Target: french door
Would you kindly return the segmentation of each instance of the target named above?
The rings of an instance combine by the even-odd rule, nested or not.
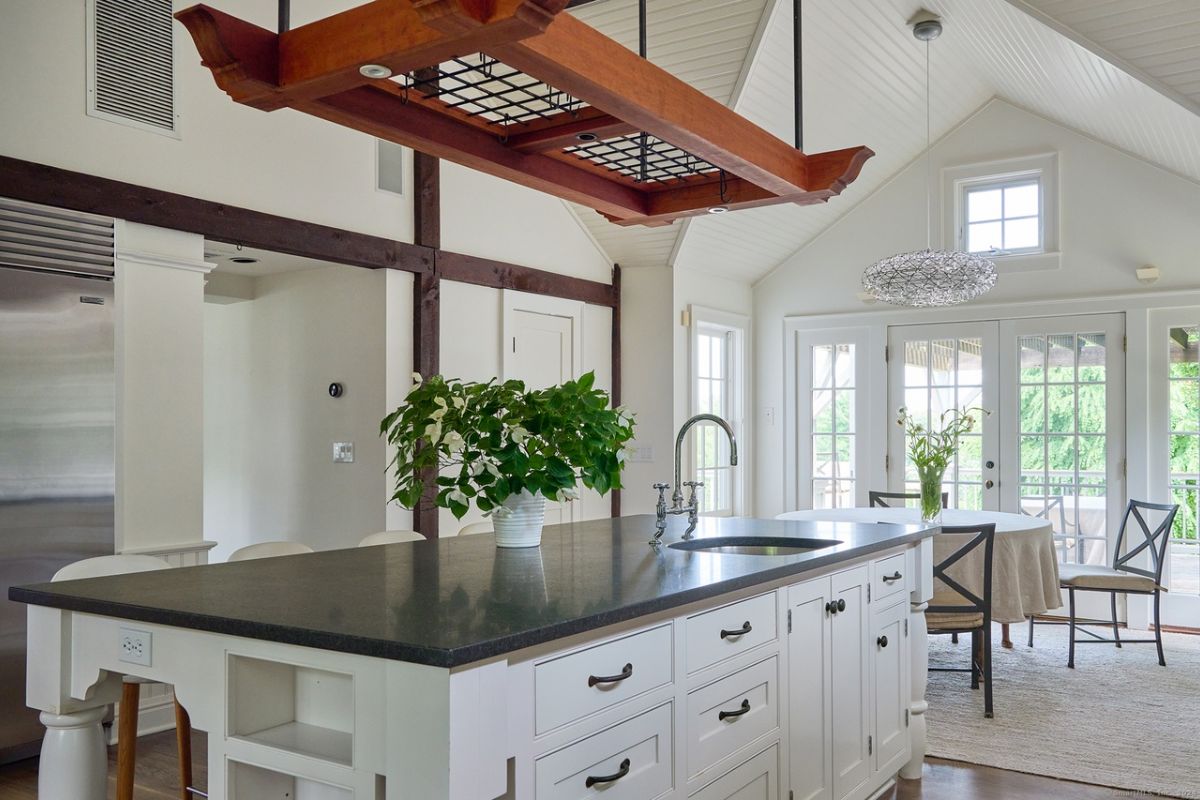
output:
[[[891,327],[888,334],[889,414],[893,416],[901,405],[926,424],[936,424],[943,411],[979,406],[992,412],[973,435],[963,437],[958,457],[945,476],[951,507],[1005,511],[1043,517],[1052,524],[1060,561],[1107,565],[1124,508],[1125,405],[1124,316],[1110,314]],[[906,457],[907,446],[901,427],[892,424],[889,437],[888,482],[890,491],[918,491],[916,471]]]
[[[939,425],[943,414],[954,409],[982,408],[993,412],[998,409],[998,324],[994,322],[961,323],[890,327],[888,336],[889,418],[894,422],[900,406],[924,425]],[[944,484],[952,508],[995,510],[1000,509],[999,436],[998,415],[976,415],[980,425],[961,439],[958,457],[948,467]],[[898,425],[890,424],[887,466],[889,492],[919,493],[919,483],[914,465],[908,459],[904,430]]]

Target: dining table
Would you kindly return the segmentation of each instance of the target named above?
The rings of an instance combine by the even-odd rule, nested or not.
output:
[[[992,523],[996,524],[992,576],[992,620],[1002,624],[1002,647],[1011,648],[1010,625],[1063,606],[1059,586],[1058,561],[1051,522],[1041,517],[1005,512],[958,509],[947,509],[942,512],[941,521],[942,526],[965,526]],[[855,507],[790,511],[776,516],[780,519],[803,520],[850,524],[866,522],[908,524],[920,521],[920,509],[908,507]]]

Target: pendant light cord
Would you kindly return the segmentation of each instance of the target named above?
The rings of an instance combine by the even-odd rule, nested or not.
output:
[[[794,104],[794,138],[796,150],[803,151],[803,83],[802,60],[802,0],[793,0],[793,30],[794,64],[793,98]]]
[[[926,201],[926,231],[927,235],[926,250],[932,250],[931,241],[932,191],[931,186],[932,180],[931,135],[930,62],[930,41],[926,39],[926,79],[925,83],[926,105]]]

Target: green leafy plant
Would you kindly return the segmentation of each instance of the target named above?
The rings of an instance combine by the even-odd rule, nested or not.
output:
[[[974,430],[978,422],[975,412],[988,417],[991,412],[982,408],[950,409],[940,415],[937,428],[928,427],[908,412],[904,406],[898,410],[897,424],[904,428],[908,449],[908,456],[917,469],[920,485],[922,518],[933,519],[941,512],[941,486],[945,471],[958,452],[960,437]]]
[[[423,493],[423,476],[437,472],[436,505],[450,509],[461,520],[472,503],[482,512],[491,513],[509,497],[524,490],[558,501],[577,500],[579,483],[602,494],[620,488],[625,444],[633,437],[634,419],[627,410],[611,408],[608,393],[594,388],[594,374],[589,372],[579,379],[542,390],[528,391],[522,381],[465,382],[436,375],[424,380],[414,372],[414,386],[403,404],[381,421],[380,433],[395,451],[396,482],[392,500],[407,508],[415,507]]]

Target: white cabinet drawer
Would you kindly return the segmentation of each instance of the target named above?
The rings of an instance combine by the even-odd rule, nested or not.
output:
[[[759,645],[777,639],[776,595],[772,593],[744,600],[688,618],[686,622],[686,669],[690,674]]]
[[[780,784],[779,749],[778,745],[773,745],[768,749],[763,751],[693,794],[691,800],[778,800],[780,793]]]
[[[539,663],[534,668],[535,708],[535,730],[538,735],[673,681],[673,665],[672,627],[670,623]]]
[[[763,735],[779,727],[778,674],[778,658],[774,656],[688,694],[686,727],[687,743],[688,776],[692,777]]]
[[[906,561],[904,552],[886,558],[873,561],[871,565],[871,578],[872,582],[871,603],[877,603],[892,595],[901,593],[907,590]]]
[[[652,800],[673,788],[673,750],[672,735],[673,703],[667,703],[538,759],[535,765],[535,800],[579,800],[602,797],[606,800]]]

